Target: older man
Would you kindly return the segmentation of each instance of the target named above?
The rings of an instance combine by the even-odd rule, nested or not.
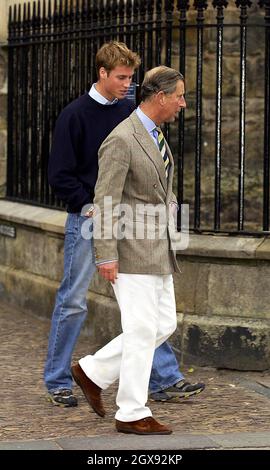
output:
[[[82,389],[90,405],[99,415],[104,416],[105,412],[100,393],[119,378],[119,385],[117,399],[116,428],[118,432],[141,434],[168,434],[172,432],[170,428],[157,422],[146,405],[149,380],[155,348],[164,342],[172,334],[176,327],[176,309],[172,273],[178,270],[176,259],[171,247],[168,225],[169,213],[176,210],[177,201],[172,191],[174,162],[169,147],[159,126],[166,122],[173,122],[181,109],[186,106],[184,95],[185,90],[183,77],[178,71],[161,65],[147,72],[141,90],[142,103],[130,116],[114,129],[101,146],[99,153],[99,173],[95,193],[95,204],[104,224],[100,233],[96,222],[95,237],[96,263],[101,276],[111,282],[120,308],[123,333],[94,354],[84,357],[72,369],[74,379]],[[120,203],[126,212],[124,225],[120,223],[117,213]],[[161,228],[156,210],[160,213],[162,221]],[[110,221],[112,221],[112,236],[108,236],[110,229]],[[124,233],[115,229],[116,225],[124,229]],[[109,199],[111,203],[111,212],[106,205]],[[159,236],[155,236],[157,226]]]

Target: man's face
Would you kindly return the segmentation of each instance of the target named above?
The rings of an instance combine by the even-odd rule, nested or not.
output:
[[[186,108],[186,102],[184,97],[185,89],[184,82],[180,80],[177,83],[175,92],[168,94],[164,94],[164,102],[163,111],[162,122],[174,122],[182,108]]]
[[[126,66],[117,66],[109,72],[102,67],[99,72],[100,79],[99,81],[101,85],[103,92],[104,96],[110,101],[115,98],[122,99],[126,96],[128,90],[134,73],[134,69]]]

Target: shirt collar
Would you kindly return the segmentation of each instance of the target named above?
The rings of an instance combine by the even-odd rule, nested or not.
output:
[[[99,103],[105,105],[110,105],[114,104],[118,102],[118,99],[116,98],[111,101],[110,101],[99,93],[96,89],[96,83],[94,83],[91,88],[89,92],[90,97]]]
[[[139,108],[141,107],[137,107],[136,112],[137,115],[140,120],[148,132],[149,133],[153,134],[153,132],[156,128],[156,124]]]

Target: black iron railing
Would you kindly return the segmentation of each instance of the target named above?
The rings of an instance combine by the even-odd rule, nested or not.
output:
[[[270,81],[270,0],[251,1],[195,0],[192,4],[187,0],[47,0],[11,7],[9,15],[9,76],[7,198],[52,207],[61,207],[49,188],[46,173],[54,123],[61,109],[73,99],[88,90],[95,77],[94,59],[97,50],[103,43],[113,39],[123,41],[142,56],[142,64],[134,79],[140,84],[146,70],[158,64],[165,64],[179,69],[186,76],[187,110],[181,112],[178,123],[166,127],[167,136],[174,153],[177,171],[175,186],[179,200],[190,205],[190,228],[196,231],[266,234],[269,230]]]

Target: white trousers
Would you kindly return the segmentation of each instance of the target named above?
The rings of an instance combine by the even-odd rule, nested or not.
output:
[[[176,310],[173,281],[172,275],[147,275],[118,273],[118,278],[113,286],[116,297],[121,311],[122,333],[94,354],[86,356],[79,361],[80,366],[88,377],[102,389],[106,389],[119,378],[119,387],[116,402],[119,408],[116,414],[116,419],[125,422],[136,421],[152,415],[150,409],[145,406],[148,398],[148,388],[154,352],[155,348],[164,342],[172,334],[176,327]]]

